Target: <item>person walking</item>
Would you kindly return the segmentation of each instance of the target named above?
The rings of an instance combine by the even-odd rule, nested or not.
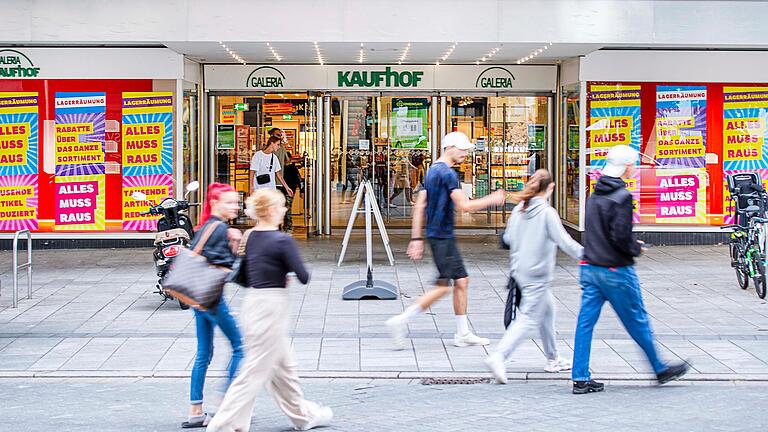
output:
[[[548,170],[540,169],[533,174],[522,191],[513,195],[513,201],[519,202],[509,219],[502,239],[510,248],[510,276],[514,278],[521,288],[522,296],[519,315],[512,326],[507,329],[502,339],[485,361],[498,383],[505,384],[507,380],[505,363],[516,349],[530,333],[538,330],[542,340],[547,363],[544,370],[548,372],[557,372],[571,368],[570,362],[558,355],[555,338],[555,319],[556,315],[555,302],[550,287],[553,278],[556,261],[556,252],[558,247],[575,259],[581,258],[583,250],[582,246],[573,240],[564,229],[557,212],[548,202],[553,192],[555,184]]]
[[[331,409],[305,399],[300,387],[289,335],[291,314],[287,286],[287,274],[292,272],[303,285],[310,279],[294,239],[278,230],[286,210],[284,196],[275,190],[259,190],[246,200],[246,214],[257,221],[257,225],[246,234],[244,243],[240,249],[244,254],[241,271],[245,272],[246,281],[242,317],[245,338],[246,354],[241,371],[229,388],[219,409],[208,426],[208,431],[246,431],[250,429],[253,407],[259,392],[266,386],[283,412],[287,415],[297,430],[305,430],[328,425],[334,416]]]
[[[473,145],[464,133],[452,132],[442,138],[442,156],[430,167],[425,179],[425,189],[419,192],[413,213],[412,234],[407,253],[414,260],[420,260],[423,254],[424,244],[422,232],[424,218],[426,215],[426,236],[431,248],[438,275],[436,287],[423,295],[402,313],[389,319],[386,323],[397,349],[404,348],[408,322],[418,315],[429,309],[432,304],[446,295],[451,291],[450,281],[453,281],[453,303],[457,329],[454,338],[454,345],[458,347],[477,345],[488,345],[491,341],[477,336],[470,331],[467,316],[467,295],[469,279],[456,240],[454,230],[454,208],[464,212],[473,212],[495,205],[502,205],[505,201],[505,191],[499,190],[480,199],[471,200],[465,195],[460,186],[457,174],[451,167],[464,161]]]
[[[617,145],[608,150],[606,166],[586,204],[584,243],[584,258],[580,267],[580,283],[583,291],[580,310],[576,327],[572,375],[574,395],[603,391],[604,385],[591,379],[589,364],[593,332],[605,300],[610,303],[627,331],[644,352],[656,374],[658,383],[663,384],[682,377],[690,368],[685,362],[668,365],[661,361],[655,348],[653,334],[643,302],[639,281],[634,266],[634,258],[640,256],[643,251],[643,242],[637,240],[632,230],[633,218],[633,207],[632,196],[626,188],[624,180],[632,178],[638,158],[638,152],[625,145]]]
[[[251,193],[258,189],[276,189],[277,181],[285,190],[287,195],[293,196],[293,192],[287,186],[282,174],[282,166],[278,158],[276,157],[275,152],[280,145],[281,139],[277,137],[270,137],[264,149],[257,152],[254,155],[251,162],[250,171],[252,180],[251,185]]]
[[[203,391],[207,370],[213,356],[214,328],[218,326],[230,342],[232,349],[232,354],[228,369],[228,375],[223,390],[225,391],[234,379],[243,355],[242,337],[235,321],[229,311],[226,301],[222,298],[216,306],[205,311],[194,309],[197,343],[197,351],[191,375],[190,396],[191,406],[187,421],[182,423],[182,428],[206,427],[211,417],[203,411]],[[197,232],[201,233],[214,226],[213,231],[200,253],[213,266],[231,267],[236,259],[231,245],[239,242],[239,231],[228,228],[226,221],[237,217],[239,210],[239,194],[229,184],[211,183],[208,190]],[[190,244],[190,248],[194,249],[201,236],[195,236]]]
[[[283,193],[286,199],[286,206],[288,210],[282,225],[282,230],[291,234],[293,228],[292,223],[292,208],[295,189],[288,180],[288,175],[287,170],[292,161],[291,155],[286,147],[288,143],[288,139],[286,133],[281,129],[276,127],[271,129],[268,133],[270,137],[274,137],[279,139],[279,143],[275,149],[274,154],[278,161],[281,168],[280,175],[284,178],[285,182],[276,183],[277,190]],[[289,189],[291,192],[289,195]]]

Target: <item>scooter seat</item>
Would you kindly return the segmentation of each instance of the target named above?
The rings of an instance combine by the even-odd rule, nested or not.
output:
[[[177,228],[157,233],[155,237],[154,244],[156,245],[180,238],[184,239],[189,240],[189,235],[186,230],[181,228]]]

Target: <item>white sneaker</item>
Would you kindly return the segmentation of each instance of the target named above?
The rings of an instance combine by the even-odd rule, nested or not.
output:
[[[559,358],[552,360],[548,360],[546,367],[543,369],[547,372],[554,373],[562,371],[570,370],[572,367],[571,362],[561,357],[557,357]]]
[[[465,335],[461,336],[457,334],[454,334],[454,346],[458,347],[475,346],[484,346],[490,344],[490,340],[486,338],[481,338],[470,332]]]
[[[391,318],[387,320],[385,324],[389,331],[393,342],[397,350],[401,350],[405,348],[406,344],[407,329],[407,325],[405,321],[398,315]]]
[[[328,426],[333,418],[333,413],[330,407],[320,407],[315,414],[312,419],[307,424],[300,428],[294,428],[295,430],[299,430],[304,431],[319,427]]]
[[[495,379],[497,384],[507,384],[507,377],[505,363],[503,358],[501,354],[497,353],[493,353],[486,357],[484,361],[489,370],[491,371]]]

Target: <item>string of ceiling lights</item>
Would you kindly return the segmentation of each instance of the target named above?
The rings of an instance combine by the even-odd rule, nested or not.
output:
[[[495,55],[498,53],[501,48],[501,46],[497,46],[490,51],[484,56],[480,59],[475,62],[476,65],[479,65],[482,61],[483,63],[489,60]]]
[[[320,51],[319,45],[318,45],[317,41],[314,41],[313,43],[318,62],[320,65],[324,65],[324,60]]]
[[[548,49],[549,46],[552,46],[552,42],[548,42],[550,43],[546,44],[540,48],[534,50],[529,53],[528,55],[517,60],[516,64],[522,64],[529,61],[533,59],[543,52]]]
[[[450,57],[453,53],[455,49],[458,44],[458,42],[454,42],[452,46],[447,50],[441,58],[441,60],[436,61],[436,65],[440,65],[441,61],[444,62]]]
[[[358,61],[359,63],[363,63],[365,59],[364,43],[360,43],[360,47]]]
[[[400,65],[401,64],[405,61],[407,57],[411,47],[411,42],[407,43],[407,44],[400,57],[398,60],[398,64]]]
[[[218,44],[236,61],[244,65],[246,65],[247,62],[233,50],[221,41],[218,41]]]
[[[273,56],[277,61],[281,61],[282,59],[282,58],[277,52],[272,45],[268,42],[267,41],[266,45],[269,49],[271,52]]]

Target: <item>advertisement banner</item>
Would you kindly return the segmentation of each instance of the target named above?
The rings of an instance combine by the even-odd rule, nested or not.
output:
[[[632,197],[633,209],[633,223],[640,223],[640,190],[639,186],[640,180],[640,176],[639,171],[635,171],[633,178],[624,180],[627,189],[630,193]],[[602,175],[601,170],[590,170],[588,174],[589,180],[589,193],[592,194],[596,183]]]
[[[26,229],[33,230],[38,230],[38,224],[37,212],[38,206],[38,175],[0,176],[0,231],[14,231]]]
[[[105,175],[83,175],[81,176],[57,176],[55,180],[55,231],[103,231],[105,227]]]
[[[159,204],[164,198],[172,197],[173,191],[173,180],[172,175],[149,175],[145,176],[124,176],[122,179],[122,208],[123,230],[152,231],[156,229],[158,216],[152,216],[140,215],[140,213],[148,211],[151,204]],[[140,201],[134,200],[131,195],[135,192],[141,192],[147,195],[147,201]]]
[[[723,168],[728,171],[737,170],[754,170],[768,168],[768,153],[765,148],[766,138],[768,134],[768,87],[723,87]]]
[[[129,176],[171,174],[173,169],[173,95],[169,92],[123,92],[122,97],[122,176]]]
[[[736,174],[746,172],[754,172],[759,174],[761,178],[763,186],[768,190],[768,169],[761,169],[757,170],[741,170],[723,171],[723,206],[724,224],[731,224],[735,223],[735,202],[731,200],[731,198],[727,182],[728,175]]]
[[[706,194],[707,176],[706,169],[664,169],[656,171],[656,223],[687,224],[699,224],[706,223]]]
[[[390,117],[391,127],[391,137],[392,147],[396,149],[428,149],[428,125],[429,103],[427,98],[392,98],[392,112]]]
[[[587,140],[589,151],[588,156],[589,164],[598,167],[603,166],[607,151],[613,146],[623,144],[640,151],[641,138],[640,123],[640,85],[615,84],[611,85],[599,84],[592,84],[588,94],[590,115],[589,124],[587,128]]]
[[[656,117],[655,121],[656,149],[655,159],[658,163],[657,168],[704,168],[706,155],[706,99],[707,95],[706,86],[656,86]]]
[[[34,175],[38,174],[38,93],[22,93],[0,92],[0,176]]]
[[[106,104],[106,94],[95,92],[56,92],[55,97],[55,175],[61,176],[105,174],[105,156],[104,152],[105,138]]]

